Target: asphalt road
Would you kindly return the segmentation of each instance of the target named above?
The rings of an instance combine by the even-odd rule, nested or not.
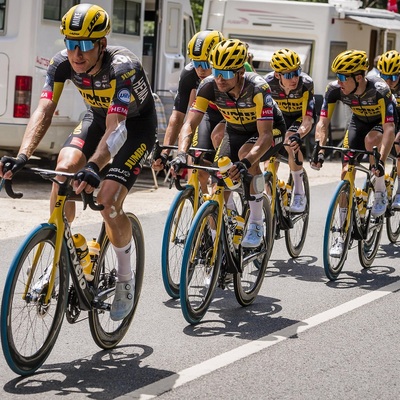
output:
[[[322,259],[322,240],[326,211],[338,179],[331,179],[329,183],[312,185],[312,211],[307,239],[302,255],[296,260],[289,259],[283,238],[275,244],[261,292],[253,305],[246,308],[239,307],[232,290],[219,290],[203,322],[194,327],[187,324],[182,315],[178,301],[169,299],[163,287],[160,268],[160,247],[168,202],[175,194],[163,186],[152,192],[150,183],[132,194],[129,203],[132,211],[138,210],[146,240],[146,269],[142,294],[136,315],[128,334],[117,348],[111,351],[101,351],[91,339],[87,319],[71,326],[65,321],[55,348],[43,367],[34,376],[22,378],[14,375],[0,355],[0,393],[2,399],[84,398],[99,399],[135,398],[188,399],[393,399],[398,397],[400,372],[399,335],[400,318],[398,292],[400,288],[398,261],[399,245],[390,244],[384,231],[380,250],[372,268],[364,271],[360,266],[356,248],[352,249],[340,278],[334,283],[328,281],[324,275]],[[17,234],[10,238],[2,235],[0,241],[0,295],[2,295],[7,268],[22,236]],[[75,228],[88,235],[99,228],[99,222],[92,218]],[[34,225],[36,217],[24,223]],[[1,198],[3,213],[8,213]],[[164,209],[159,205],[166,202]]]

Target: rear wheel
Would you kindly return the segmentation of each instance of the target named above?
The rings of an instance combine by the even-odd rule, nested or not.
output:
[[[351,236],[353,219],[351,214],[349,219],[346,218],[350,192],[350,184],[346,181],[341,181],[335,191],[329,207],[324,231],[323,252],[323,258],[325,274],[331,280],[336,280],[342,269],[347,256]],[[338,242],[342,242],[342,252],[334,252],[334,247],[338,246]]]
[[[290,216],[293,226],[291,229],[285,230],[285,237],[286,247],[290,256],[294,258],[299,256],[303,248],[306,238],[309,220],[310,210],[310,190],[308,178],[306,171],[303,168],[303,185],[307,201],[305,211],[300,214],[295,214],[291,213]],[[289,185],[293,188],[293,178],[291,173],[288,180]]]
[[[264,236],[261,244],[259,248],[246,250],[241,247],[242,255],[242,265],[241,263],[242,273],[234,273],[234,288],[236,298],[240,305],[247,306],[253,303],[260,289],[263,282],[267,265],[271,252],[273,237],[271,220],[272,221],[270,202],[266,195],[263,196],[263,220]]]
[[[131,265],[133,273],[135,285],[134,298],[134,305],[132,310],[122,321],[115,321],[111,320],[109,311],[114,297],[114,289],[107,294],[107,290],[115,288],[117,273],[116,267],[117,263],[116,255],[107,235],[100,241],[101,245],[100,253],[98,263],[94,268],[94,276],[93,285],[98,296],[101,292],[105,298],[95,298],[94,302],[96,306],[89,312],[89,323],[92,336],[96,344],[103,349],[109,349],[114,347],[122,340],[128,329],[134,316],[141,292],[144,270],[145,251],[143,231],[139,221],[135,215],[131,213],[127,213],[132,229],[132,239],[130,252],[131,256]]]
[[[393,210],[391,206],[395,196],[397,192],[398,187],[397,168],[394,166],[392,169],[390,176],[393,180],[393,187],[391,195],[389,201],[388,209],[386,212],[386,229],[388,238],[391,243],[396,243],[399,237],[400,233],[400,210]]]
[[[374,199],[374,192],[371,187],[368,191],[367,206],[365,217],[365,222],[364,228],[367,233],[365,239],[358,241],[358,250],[359,258],[361,265],[365,268],[369,268],[372,264],[378,251],[383,228],[383,216],[377,218],[371,217],[371,211]]]
[[[219,207],[215,201],[206,201],[200,208],[196,214],[189,232],[183,255],[182,267],[180,285],[180,299],[182,312],[186,320],[191,324],[195,324],[201,321],[210,306],[216,286],[218,280],[222,257],[222,247],[221,243],[214,243],[213,236],[213,231],[217,225],[217,219]],[[212,260],[215,245],[217,246],[215,260]]]

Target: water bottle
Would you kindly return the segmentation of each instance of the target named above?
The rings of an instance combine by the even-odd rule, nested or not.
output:
[[[360,213],[360,215],[363,219],[365,216],[365,215],[367,207],[368,194],[363,190],[362,189],[362,194],[363,204],[362,202],[363,206],[362,209]]]
[[[218,158],[218,164],[219,170],[226,185],[228,189],[233,190],[239,188],[241,184],[240,180],[238,181],[233,181],[229,176],[228,170],[229,172],[229,170],[232,166],[233,165],[229,157],[225,157]]]
[[[97,241],[96,238],[91,239],[93,240],[87,242],[90,259],[91,261],[90,266],[84,268],[84,272],[85,276],[88,281],[92,281],[94,279],[93,272],[93,268],[96,264],[99,256],[100,250],[100,245]]]
[[[85,238],[82,234],[78,233],[77,233],[72,236],[80,263],[84,271],[85,271],[85,269],[89,267],[91,272],[91,262],[90,258],[87,243]]]
[[[284,181],[280,180],[278,180],[278,184],[280,189],[282,202],[284,207],[287,208],[288,204],[288,198],[286,185]]]
[[[356,188],[356,203],[358,211],[360,216],[362,216],[364,205],[362,189],[358,188]]]
[[[287,183],[286,184],[287,201],[287,205],[289,206],[291,202],[292,192],[292,186]]]
[[[241,242],[243,237],[243,233],[245,221],[243,217],[239,215],[234,216],[235,224],[236,224],[233,239],[233,243],[236,248],[240,245]]]
[[[388,198],[391,198],[392,194],[393,183],[393,179],[389,174],[385,173],[385,184]]]

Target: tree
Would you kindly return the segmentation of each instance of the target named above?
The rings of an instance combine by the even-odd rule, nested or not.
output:
[[[203,9],[204,0],[191,0],[191,5],[193,13],[195,23],[195,27],[198,32],[200,30],[201,20],[202,13]]]

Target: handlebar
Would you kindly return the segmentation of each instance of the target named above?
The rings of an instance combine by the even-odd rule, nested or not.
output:
[[[321,149],[328,149],[341,152],[343,154],[349,157],[350,160],[354,162],[356,161],[358,155],[369,155],[373,156],[375,161],[374,166],[375,170],[379,168],[379,163],[381,156],[378,150],[377,146],[374,146],[372,151],[357,149],[347,148],[332,146],[320,145],[320,141],[316,139],[315,143],[310,161],[316,164],[318,163],[318,154]]]
[[[71,173],[31,167],[33,168],[24,168],[25,171],[31,171],[45,179],[57,184],[62,188],[66,189],[66,194],[69,199],[74,198],[74,192],[72,188],[72,182],[74,179],[75,174]],[[92,210],[97,211],[104,209],[104,206],[96,202],[93,193],[89,194],[83,191],[80,195],[80,199],[83,203],[83,207],[84,211],[88,205]],[[4,184],[5,190],[8,196],[14,199],[23,198],[23,193],[14,191],[13,186],[12,180],[6,180],[3,178],[0,182],[0,192]],[[62,176],[67,179],[63,182],[56,179],[57,176]],[[75,200],[79,199],[76,194]]]

